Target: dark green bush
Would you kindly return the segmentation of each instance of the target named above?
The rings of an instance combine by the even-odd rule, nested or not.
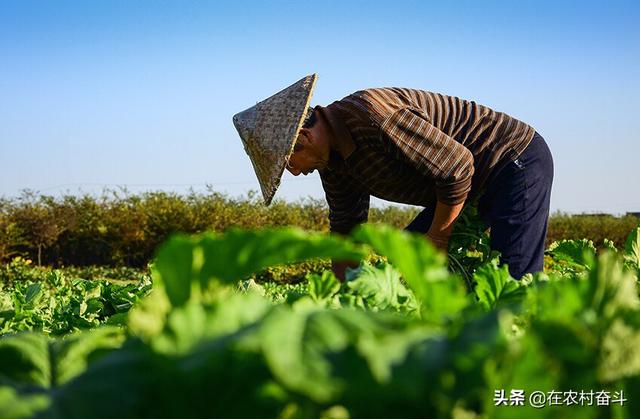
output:
[[[124,191],[106,190],[99,196],[83,195],[79,196],[69,195],[57,198],[27,191],[17,198],[0,200],[0,262],[7,261],[16,256],[23,256],[45,265],[78,265],[145,266],[152,256],[157,245],[175,232],[196,233],[208,230],[221,232],[230,227],[257,228],[265,226],[295,225],[310,230],[326,231],[328,227],[326,204],[321,200],[307,199],[292,203],[277,200],[269,207],[265,207],[256,193],[250,193],[247,197],[234,198],[212,191],[182,195],[166,192],[150,192],[139,194],[131,194]]]
[[[547,247],[551,242],[566,239],[580,239],[587,238],[593,241],[596,246],[600,248],[603,243],[604,239],[609,239],[619,248],[623,247],[626,239],[630,232],[639,225],[640,219],[631,215],[616,217],[612,215],[571,215],[560,213],[555,213],[550,216],[547,239]]]
[[[230,227],[257,228],[268,226],[295,225],[307,230],[328,231],[328,210],[324,200],[308,198],[289,203],[278,199],[266,208],[257,192],[253,192],[244,197],[233,198],[209,189],[206,193],[191,193],[184,195],[166,192],[149,192],[133,195],[124,190],[106,190],[100,196],[82,195],[67,195],[57,198],[27,191],[17,198],[0,200],[0,262],[5,262],[16,256],[22,256],[43,265],[62,266],[74,265],[79,266],[99,265],[144,267],[151,258],[157,246],[175,232],[196,233],[209,230],[221,232]],[[606,236],[620,247],[626,236],[639,222],[636,217],[590,216],[574,216],[555,214],[550,218],[548,242],[565,238],[591,238],[598,246]],[[383,222],[401,228],[407,225],[417,213],[417,208],[385,207],[371,209],[369,220],[374,223]]]

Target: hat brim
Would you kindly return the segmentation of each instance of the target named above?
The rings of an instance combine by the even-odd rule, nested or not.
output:
[[[304,122],[317,79],[317,75],[313,74],[306,77],[250,108],[233,116],[234,124],[243,142],[245,150],[249,156],[260,185],[265,205],[270,204],[279,186],[287,163],[293,151],[296,140]]]

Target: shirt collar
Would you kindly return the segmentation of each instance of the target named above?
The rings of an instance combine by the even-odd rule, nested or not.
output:
[[[330,104],[328,107],[316,106],[314,109],[323,120],[328,127],[331,135],[335,138],[336,142],[340,144],[355,144],[351,134],[343,120],[337,116],[335,110],[334,111]],[[329,159],[328,168],[335,169],[344,165],[344,161],[340,153],[331,149]]]

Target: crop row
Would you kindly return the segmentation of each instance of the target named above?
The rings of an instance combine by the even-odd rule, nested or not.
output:
[[[494,254],[482,254],[476,267],[467,266],[471,284],[447,270],[447,258],[422,238],[381,226],[364,226],[347,239],[287,228],[257,231],[230,230],[223,234],[209,233],[196,236],[176,236],[161,247],[152,266],[153,286],[115,323],[57,337],[41,332],[10,333],[0,338],[0,410],[6,418],[227,417],[334,418],[407,417],[531,417],[636,418],[640,413],[640,303],[637,292],[640,267],[640,228],[634,229],[621,250],[609,241],[599,255],[590,240],[557,242],[550,247],[551,271],[513,280],[505,266],[500,267]],[[322,258],[359,259],[373,252],[387,259],[374,264],[363,263],[341,283],[328,271],[308,275],[304,286],[274,287],[246,279],[251,275],[282,264]],[[616,397],[602,406],[551,404],[540,410],[527,403],[517,408],[496,404],[496,390],[546,393],[596,390]]]

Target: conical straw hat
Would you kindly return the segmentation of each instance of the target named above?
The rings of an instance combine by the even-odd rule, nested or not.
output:
[[[233,122],[242,140],[245,149],[251,161],[258,179],[264,199],[265,205],[269,205],[278,187],[289,157],[292,153],[295,142],[305,119],[313,91],[317,78],[317,74],[307,76],[290,86],[244,111],[234,115]]]

